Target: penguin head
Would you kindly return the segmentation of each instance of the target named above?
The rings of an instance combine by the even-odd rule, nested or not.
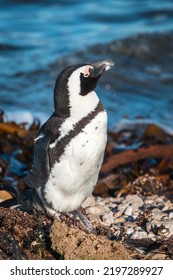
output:
[[[103,72],[104,72],[110,69],[114,64],[111,60],[106,60],[92,64],[83,66],[81,70],[82,70],[80,74],[80,95],[84,96],[93,91],[95,88],[99,79]]]
[[[81,107],[81,110],[86,101],[89,107],[89,103],[92,108],[92,102],[95,102],[93,96],[95,96],[94,90],[100,77],[102,73],[110,69],[114,64],[114,62],[110,60],[104,60],[99,62],[91,64],[79,64],[70,66],[66,68],[61,72],[56,81],[54,89],[54,94],[55,112],[61,117],[67,117],[71,115],[72,111],[74,112],[76,107]]]

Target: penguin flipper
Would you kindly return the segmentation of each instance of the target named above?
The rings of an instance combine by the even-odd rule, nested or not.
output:
[[[29,172],[24,179],[25,184],[30,187],[33,188],[37,188],[41,187],[45,185],[47,181],[49,176],[50,170],[49,154],[48,151],[49,145],[52,139],[51,134],[44,136],[37,140],[34,146],[34,152],[33,150],[34,155],[33,166],[31,170]]]

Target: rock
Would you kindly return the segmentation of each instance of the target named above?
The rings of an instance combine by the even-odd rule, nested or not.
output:
[[[156,200],[157,196],[153,195],[151,196],[147,196],[144,200],[145,205],[149,205],[156,206],[155,198]]]
[[[156,241],[156,236],[151,230],[148,234],[148,238],[154,240],[152,241]]]
[[[144,200],[145,205],[153,205],[151,206],[156,207],[156,204],[152,198],[148,198]]]
[[[112,224],[110,228],[113,233],[113,237],[116,237],[118,239],[120,237],[122,230],[121,232],[120,226],[113,224],[113,226]]]
[[[119,210],[122,214],[126,208],[127,208],[129,203],[126,201],[125,202],[125,203],[120,204],[118,207],[118,212]]]
[[[117,211],[113,216],[114,216],[114,219],[119,218],[121,215],[122,217],[122,215],[121,211]]]
[[[97,203],[102,204],[103,198],[99,196],[94,197],[93,195],[94,199],[95,199],[95,203]]]
[[[146,255],[145,260],[165,260],[166,258],[166,254],[162,253],[149,252],[151,253],[147,254],[147,257]]]
[[[114,223],[113,214],[111,211],[110,212],[105,214],[102,216],[101,215],[101,220],[104,222],[105,226],[110,226],[108,227],[112,226],[110,225]]]
[[[162,196],[159,196],[154,200],[158,203],[163,203],[164,202],[164,198],[166,197]]]
[[[78,228],[73,226],[67,226],[65,223],[58,220],[55,220],[53,225],[51,229],[51,233],[50,235],[52,243],[52,248],[60,254],[64,256],[64,259],[69,260],[93,260],[97,259],[102,260],[121,260],[130,259],[130,257],[123,245],[117,242],[109,240],[103,236],[91,234],[86,233]]]
[[[126,235],[132,235],[134,232],[134,228],[128,228],[126,231]]]
[[[147,232],[146,232],[143,230],[135,230],[135,231],[130,237],[130,239],[128,239],[128,243],[133,244],[135,246],[140,246],[140,247],[142,246],[147,247],[154,243],[155,241],[155,239],[153,235],[152,236],[152,232],[150,236],[148,236]]]
[[[96,203],[94,198],[93,195],[91,195],[83,202],[82,207],[85,208],[95,205]]]
[[[134,216],[130,215],[126,217],[126,221],[129,222],[134,222],[137,217],[136,215],[132,215]]]
[[[157,227],[161,227],[159,226],[163,225],[163,221],[162,221],[155,219],[151,219],[150,224],[151,224],[151,228]]]
[[[120,217],[116,219],[114,219],[114,222],[115,224],[122,223],[125,221],[125,217],[121,217],[123,216]]]
[[[169,232],[170,233],[168,228],[162,228],[162,227],[158,230],[157,235],[158,239],[159,237],[163,238],[167,238],[169,236]]]
[[[160,209],[156,208],[155,208],[151,210],[152,215],[154,219],[162,220],[160,219],[165,215]]]
[[[148,233],[149,233],[152,227],[150,222],[147,222],[146,225],[146,229]]]
[[[99,216],[100,215],[90,214],[88,215],[87,216],[89,220],[90,220],[92,224],[97,226],[98,225],[101,223],[101,220]]]
[[[170,212],[169,215],[169,219],[173,219],[173,212]]]
[[[168,210],[169,208],[169,206],[167,204],[163,206],[162,210],[163,212]]]
[[[126,200],[128,201],[132,208],[132,213],[133,213],[139,209],[139,207],[143,206],[144,203],[142,199],[137,195],[127,195]]]
[[[124,213],[125,215],[130,216],[132,215],[133,211],[133,210],[132,206],[128,206],[125,210]]]
[[[126,221],[124,224],[124,228],[125,230],[129,228],[133,228],[137,225],[135,223],[130,221]]]
[[[140,231],[135,230],[135,231],[131,237],[131,239],[142,239],[147,238],[147,232],[146,232],[142,230],[138,230]]]
[[[109,208],[102,206],[98,204],[96,204],[93,206],[85,208],[86,214],[89,214],[102,215],[106,212],[109,212],[110,211]]]
[[[173,235],[173,225],[172,222],[169,226],[169,237]]]
[[[113,201],[114,203],[114,198],[110,197],[106,197],[105,199],[104,197],[104,201],[103,199],[105,206],[107,204],[111,205],[112,203]]]

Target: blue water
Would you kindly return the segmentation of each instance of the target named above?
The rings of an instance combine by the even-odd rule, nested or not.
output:
[[[50,115],[53,110],[53,101],[52,92],[55,79],[60,70],[67,64],[78,60],[76,52],[80,51],[80,59],[87,57],[90,61],[94,61],[104,57],[100,49],[100,55],[93,52],[88,48],[98,44],[109,45],[112,41],[121,42],[125,39],[132,40],[130,39],[139,34],[154,34],[159,33],[166,34],[173,30],[173,0],[147,0],[143,1],[139,0],[121,0],[79,1],[75,0],[47,1],[13,1],[5,0],[0,2],[0,107],[9,114],[13,113],[14,116],[22,121],[22,118],[28,117],[28,112],[44,120]],[[125,76],[128,73],[121,71],[128,66],[123,64],[126,56],[125,51],[119,62],[119,51],[114,58],[118,61],[118,65],[114,71],[119,72],[121,83],[124,87],[119,85],[117,89],[114,83],[116,77],[112,73],[108,84],[105,79],[99,88],[101,96],[109,115],[109,124],[112,125],[126,116],[133,119],[139,115],[145,119],[158,122],[171,127],[173,110],[171,104],[173,104],[172,81],[172,74],[171,70],[165,73],[171,78],[170,89],[167,94],[159,95],[159,103],[155,104],[156,98],[155,91],[149,90],[147,94],[144,89],[138,95],[139,89],[136,83],[128,85]],[[146,87],[147,76],[140,72],[137,76],[135,73],[135,81],[140,81],[144,79],[144,87]],[[155,83],[155,87],[160,91],[160,86],[156,75],[155,80],[151,83]],[[164,69],[158,69],[160,66],[157,62],[154,69],[150,71],[155,71],[164,72]],[[140,64],[138,52],[136,47],[135,57],[136,63]],[[140,46],[141,50],[146,48],[148,40],[145,44]],[[132,67],[131,73],[133,77],[136,70]],[[105,58],[109,58],[109,51],[105,52]],[[158,106],[162,106],[162,113],[160,116],[160,110]],[[164,85],[162,85],[161,91],[164,92]],[[105,91],[109,93],[105,96]],[[129,100],[129,104],[125,101]]]

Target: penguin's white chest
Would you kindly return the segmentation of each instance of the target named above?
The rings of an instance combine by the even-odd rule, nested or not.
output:
[[[80,207],[82,203],[92,192],[96,184],[103,159],[107,138],[107,115],[105,111],[103,111],[98,113],[96,117],[89,122],[75,137],[71,138],[70,142],[65,148],[64,152],[61,157],[59,161],[55,163],[51,171],[48,181],[45,186],[44,191],[44,195],[47,202],[51,204],[52,208],[58,211],[65,212],[73,211]]]

